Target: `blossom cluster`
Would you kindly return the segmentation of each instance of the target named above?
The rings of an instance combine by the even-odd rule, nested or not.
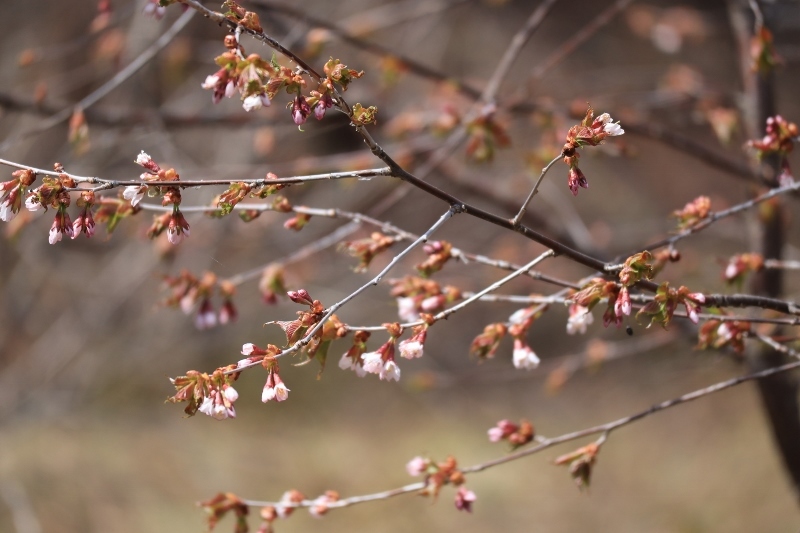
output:
[[[451,456],[444,461],[438,463],[418,455],[406,464],[406,469],[409,475],[416,476],[425,475],[425,485],[420,492],[421,495],[437,498],[443,486],[449,484],[457,487],[454,504],[456,509],[471,512],[473,503],[478,499],[475,493],[465,487],[465,476],[457,467],[457,461]]]
[[[363,76],[364,72],[348,68],[337,59],[331,58],[324,65],[325,77],[319,80],[315,89],[303,94],[308,84],[306,80],[308,73],[300,67],[293,69],[278,64],[276,60],[266,61],[257,54],[246,54],[236,35],[227,35],[223,41],[227,50],[214,60],[220,68],[215,72],[207,76],[201,87],[212,92],[212,101],[216,104],[224,98],[231,98],[235,95],[240,95],[243,109],[248,112],[271,106],[272,101],[282,89],[294,97],[287,105],[293,122],[300,127],[312,113],[317,120],[323,119],[327,111],[338,103],[335,98],[338,85],[344,92],[353,80]],[[257,15],[231,3],[232,7],[229,16],[234,17],[238,23],[255,31],[261,31]],[[373,106],[366,108],[356,103],[352,108],[351,120],[354,124],[363,125],[374,123],[377,109]]]
[[[187,270],[183,270],[178,276],[164,276],[164,289],[168,293],[162,304],[166,306],[179,308],[187,315],[195,312],[195,326],[201,330],[212,328],[219,324],[224,325],[237,320],[238,313],[232,299],[235,294],[235,287],[230,281],[218,279],[214,273],[206,272],[198,278]],[[214,309],[211,299],[214,292],[218,292],[223,301],[218,314]]]
[[[526,444],[533,440],[535,433],[532,424],[526,420],[522,420],[519,424],[514,423],[506,419],[498,421],[496,425],[487,431],[488,437],[491,442],[499,442],[504,440],[508,441],[513,449]]]
[[[623,135],[624,131],[618,122],[614,122],[610,115],[606,112],[594,118],[594,110],[590,107],[581,123],[570,128],[567,135],[566,142],[562,149],[563,161],[569,166],[568,179],[568,186],[573,195],[577,196],[580,187],[588,189],[588,180],[578,165],[579,155],[577,149],[584,146],[596,146],[602,143],[606,138]]]
[[[407,276],[401,279],[393,279],[389,281],[392,286],[391,295],[397,299],[399,319],[405,322],[415,322],[424,314],[431,314],[436,313],[444,309],[446,305],[462,299],[461,291],[455,286],[441,286],[438,282],[420,277],[412,276]]]

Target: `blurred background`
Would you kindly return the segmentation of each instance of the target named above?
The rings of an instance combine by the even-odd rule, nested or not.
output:
[[[292,392],[287,403],[259,402],[265,376],[259,369],[240,376],[236,420],[183,419],[182,406],[162,403],[173,391],[167,378],[194,369],[207,371],[238,360],[242,343],[283,343],[281,331],[263,322],[293,319],[297,304],[265,305],[256,278],[237,287],[238,322],[197,331],[193,317],[163,306],[162,276],[212,271],[222,278],[261,268],[334,231],[346,221],[315,217],[299,234],[282,228],[287,216],[269,212],[247,224],[234,215],[219,220],[188,213],[192,236],[178,247],[145,238],[150,212],[124,220],[110,238],[102,227],[94,238],[47,245],[50,214],[20,214],[0,238],[0,532],[202,532],[205,517],[194,504],[224,490],[252,499],[275,500],[292,487],[312,498],[331,488],[348,497],[410,483],[403,465],[417,454],[442,460],[450,453],[464,466],[502,456],[504,445],[488,443],[485,431],[502,418],[531,420],[541,435],[553,436],[619,418],[664,400],[748,371],[732,354],[694,351],[695,330],[679,323],[670,329],[602,329],[599,309],[587,336],[566,336],[566,309],[556,306],[531,328],[530,343],[544,363],[531,373],[512,368],[510,341],[502,345],[496,358],[481,364],[467,356],[470,343],[486,324],[504,320],[520,306],[504,303],[478,303],[431,329],[422,360],[401,361],[402,379],[391,384],[341,371],[335,364],[350,342],[340,340],[320,381],[317,365],[282,365],[282,377]],[[738,2],[601,2],[557,1],[500,85],[496,119],[512,141],[490,161],[476,163],[459,147],[426,179],[467,201],[511,218],[546,162],[559,152],[566,131],[588,104],[622,121],[626,136],[581,154],[591,188],[572,198],[560,162],[548,175],[527,219],[533,227],[605,259],[637,249],[675,229],[669,213],[704,193],[717,210],[745,200],[755,192],[745,143],[749,105],[742,77],[741,9]],[[215,105],[200,85],[215,70],[225,31],[197,15],[148,64],[85,112],[85,128],[71,135],[67,121],[17,141],[18,137],[100,87],[163,35],[182,14],[180,6],[169,7],[161,20],[145,15],[146,1],[6,1],[0,27],[0,139],[3,159],[48,169],[58,160],[73,174],[135,180],[142,170],[132,162],[142,149],[185,179],[260,178],[381,166],[339,113],[297,128],[291,121],[285,92],[269,108],[246,114],[236,98]],[[277,531],[452,531],[781,532],[797,530],[800,519],[795,496],[774,449],[754,386],[746,384],[648,418],[614,433],[601,450],[590,491],[581,493],[554,458],[585,443],[575,442],[467,478],[478,497],[472,515],[455,511],[449,486],[436,503],[411,495],[332,512],[320,522],[303,512],[276,524]],[[269,0],[242,4],[259,13],[266,32],[319,68],[330,55],[367,74],[347,91],[348,101],[378,106],[379,125],[371,130],[380,144],[414,173],[444,144],[452,117],[465,115],[472,104],[454,82],[482,90],[514,34],[539,2],[487,0],[293,2],[291,6]],[[293,204],[369,213],[414,232],[424,232],[447,206],[413,189],[391,206],[384,200],[405,186],[378,178],[297,186],[283,191]],[[753,250],[754,214],[725,220],[679,245],[682,258],[659,278],[708,292],[730,291],[720,276],[729,255]],[[333,247],[285,268],[288,289],[304,288],[327,305],[346,296],[388,262],[390,254],[379,257],[364,275],[352,272],[357,262]],[[544,250],[532,242],[463,215],[436,233],[465,251],[524,264]],[[785,118],[797,120],[800,8],[789,2],[777,2],[776,48],[783,61],[776,78],[778,106]],[[371,326],[396,319],[397,307],[384,283],[341,310],[341,320]],[[475,292],[506,274],[488,266],[451,264],[433,279]],[[592,272],[559,257],[542,265],[542,272],[573,281]],[[504,286],[503,294],[551,293],[558,289],[526,278]],[[364,43],[378,44],[439,74],[428,77]],[[223,188],[184,192],[184,205],[207,205]],[[425,255],[417,250],[392,273],[397,278],[412,272]],[[797,220],[791,216],[788,257],[797,259]],[[244,49],[270,58],[269,49],[245,36]],[[786,298],[797,300],[797,277],[788,273]],[[333,24],[353,38],[346,40],[321,24]],[[365,237],[373,230],[365,226],[350,238]],[[217,530],[233,530],[230,517]]]

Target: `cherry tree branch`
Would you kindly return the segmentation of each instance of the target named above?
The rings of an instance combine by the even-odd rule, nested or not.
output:
[[[77,183],[82,183],[94,185],[100,185],[103,190],[127,186],[154,186],[191,187],[229,185],[236,183],[247,183],[255,186],[266,185],[291,184],[300,184],[308,182],[337,180],[354,178],[359,179],[366,179],[374,177],[392,177],[391,169],[387,168],[379,168],[356,171],[349,171],[307,175],[280,178],[238,179],[191,180],[169,181],[115,180],[97,177],[80,176],[64,172],[51,171],[32,167],[0,158],[0,165],[8,166],[21,169],[29,169],[39,175],[59,176],[65,175],[71,178]]]
[[[427,242],[431,235],[448,220],[458,212],[457,208],[451,207],[423,234],[391,260],[389,264],[372,279],[341,300],[330,306],[316,324],[308,330],[304,336],[290,347],[282,351],[274,357],[284,356],[298,351],[310,343],[313,338],[322,328],[330,317],[339,309],[371,287],[377,285],[390,270],[404,257],[420,244]],[[261,365],[261,360],[250,364],[242,365],[229,373],[238,372],[251,366]]]
[[[711,213],[696,224],[681,231],[670,237],[650,244],[638,250],[654,250],[666,246],[670,246],[687,237],[705,229],[717,221],[742,212],[748,210],[757,205],[772,198],[788,193],[800,190],[800,182],[794,182],[789,184],[771,189],[767,192],[751,199],[723,210]]]
[[[528,271],[536,265],[546,259],[555,256],[554,250],[547,250],[536,258],[522,267],[516,270],[507,276],[492,284],[456,305],[445,310],[434,316],[436,320],[444,319],[467,306],[471,303],[479,299],[483,296],[493,292],[505,284]]]
[[[654,405],[640,412],[602,424],[550,438],[539,438],[534,446],[520,450],[498,458],[464,468],[459,470],[465,474],[473,474],[535,454],[560,444],[599,434],[607,438],[613,431],[665,410],[754,380],[758,380],[800,368],[800,360],[790,363],[729,379]],[[329,509],[346,507],[360,503],[385,499],[421,490],[426,486],[424,482],[418,482],[393,489],[370,494],[345,498],[325,504]],[[274,506],[307,508],[317,505],[316,501],[307,499],[296,503],[254,500],[241,500],[244,504],[256,507]]]
[[[530,202],[537,193],[538,189],[546,174],[554,164],[562,158],[562,154],[559,154],[546,165],[542,170],[533,188],[526,198],[517,214],[512,220],[512,224],[518,224],[524,215]]]

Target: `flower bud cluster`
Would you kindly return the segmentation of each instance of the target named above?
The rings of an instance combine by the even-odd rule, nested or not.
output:
[[[747,274],[761,271],[764,267],[764,259],[762,255],[757,253],[746,253],[732,256],[729,260],[723,274],[724,280],[729,284],[733,284],[742,285]]]
[[[508,327],[502,323],[494,323],[486,326],[481,334],[475,337],[470,346],[470,354],[478,358],[479,360],[490,359],[494,357],[501,341],[508,332]]]
[[[417,456],[407,463],[406,468],[408,474],[415,477],[421,475],[425,475],[425,486],[419,494],[425,496],[429,496],[436,499],[444,485],[448,484],[458,487],[454,501],[456,509],[471,512],[473,504],[477,498],[474,492],[464,487],[465,476],[457,467],[457,461],[451,456],[444,461],[437,463],[427,458]]]
[[[626,311],[630,312],[630,296],[627,288],[623,291],[617,283],[597,277],[592,279],[579,291],[574,294],[571,299],[572,303],[582,308],[586,308],[590,312],[601,300],[607,300],[607,307],[603,316],[603,323],[604,327],[608,327],[611,323],[615,323],[619,327],[622,323],[622,318]]]
[[[569,335],[581,334],[582,335],[586,333],[588,326],[592,324],[594,319],[591,310],[587,307],[576,304],[571,304],[569,307],[569,314],[566,329]]]
[[[707,218],[711,212],[710,207],[710,199],[706,196],[699,196],[692,201],[686,204],[682,210],[677,210],[673,211],[672,216],[678,219],[678,229],[683,230],[691,228]]]
[[[360,357],[363,371],[367,373],[377,374],[381,380],[391,381],[392,380],[399,381],[401,373],[400,369],[395,360],[395,350],[398,337],[403,333],[403,328],[397,323],[387,323],[382,325],[389,331],[390,338],[374,352],[370,352],[362,353]]]
[[[204,89],[211,90],[213,103],[219,103],[223,97],[231,98],[238,93],[241,97],[243,109],[248,112],[270,106],[271,100],[265,82],[271,73],[275,72],[275,67],[257,54],[252,54],[245,56],[244,50],[232,36],[226,36],[225,45],[229,49],[214,60],[221,68],[213,74],[208,76],[200,86]]]
[[[259,288],[264,302],[268,304],[276,304],[278,295],[286,294],[287,290],[285,285],[284,268],[281,264],[277,264],[273,263],[265,267],[259,282]]]
[[[751,40],[750,48],[753,70],[763,73],[767,73],[773,70],[778,65],[783,62],[776,52],[772,33],[763,25],[759,25],[758,30]]]
[[[199,279],[190,272],[184,269],[177,277],[164,276],[164,289],[168,293],[162,304],[171,307],[178,307],[187,315],[195,312],[195,326],[200,330],[212,328],[219,324],[223,325],[235,321],[238,316],[233,300],[235,293],[235,285],[225,280],[220,280],[211,272],[205,272]],[[218,315],[215,311],[211,299],[215,291],[219,293],[222,303]]]
[[[506,419],[504,419],[497,422],[496,426],[490,428],[487,432],[490,442],[499,442],[503,440],[508,441],[512,448],[515,449],[532,441],[535,435],[534,429],[531,423],[526,420],[521,420],[518,425]]]
[[[781,173],[778,177],[779,185],[786,186],[794,182],[790,164],[787,156],[792,152],[796,140],[800,134],[800,130],[795,123],[789,122],[780,115],[767,118],[766,122],[765,135],[759,140],[749,140],[747,146],[754,149],[759,160],[772,156],[780,158]]]
[[[731,347],[738,355],[744,353],[744,342],[751,330],[751,323],[744,321],[724,321],[713,319],[707,321],[699,328],[697,349],[720,349],[727,346]]]
[[[279,321],[273,322],[283,330],[286,335],[288,344],[293,344],[302,338],[307,330],[317,324],[322,318],[324,314],[324,306],[317,300],[313,300],[309,294],[305,289],[300,289],[296,291],[288,291],[287,295],[293,302],[310,307],[308,311],[297,311],[298,319],[291,321]],[[319,331],[315,337],[318,342],[322,335],[322,331]]]
[[[596,146],[600,144],[608,137],[624,135],[624,131],[620,126],[618,122],[614,122],[608,113],[604,113],[594,118],[594,110],[590,107],[581,123],[570,128],[567,135],[567,141],[562,150],[563,161],[569,166],[568,179],[568,186],[573,195],[577,196],[580,187],[588,189],[588,180],[578,166],[579,154],[576,149],[585,146]]]
[[[429,325],[429,323],[414,327],[414,333],[411,337],[400,342],[398,346],[401,357],[408,359],[421,358],[424,351],[424,345],[427,339],[427,332]],[[429,314],[424,318],[433,319]]]
[[[394,237],[385,235],[379,232],[374,232],[367,238],[344,242],[339,245],[339,249],[358,259],[359,263],[355,268],[355,272],[365,272],[373,259],[379,254],[389,249],[392,245],[400,240],[399,237]]]
[[[433,241],[426,244],[423,248],[424,252],[428,254],[428,258],[423,262],[415,266],[421,277],[429,277],[434,273],[442,269],[444,265],[452,256],[452,245],[446,241]]]
[[[388,281],[392,286],[391,295],[397,299],[399,319],[405,322],[413,322],[420,319],[421,314],[433,314],[443,310],[449,304],[462,299],[461,291],[457,288],[452,286],[443,286],[432,280],[420,277],[408,276],[400,279],[392,279]]]
[[[0,220],[7,222],[11,221],[19,212],[25,196],[30,186],[34,183],[36,176],[32,170],[28,169],[21,169],[13,172],[11,180],[0,183]]]
[[[282,89],[295,98],[286,104],[293,122],[300,127],[312,113],[317,120],[321,120],[329,109],[338,103],[334,100],[337,84],[344,92],[353,80],[363,76],[365,72],[349,69],[337,59],[330,58],[324,66],[325,77],[306,95],[302,94],[307,85],[306,72],[299,67],[294,70],[278,64],[276,60],[266,61],[257,54],[246,55],[236,36],[228,35],[224,41],[227,51],[216,58],[216,62],[220,69],[208,76],[201,86],[212,91],[212,101],[217,104],[225,97],[230,98],[239,92],[244,110],[248,112],[270,106],[272,101]],[[247,11],[230,0],[226,4],[231,4],[228,19],[256,32],[262,32],[256,13]],[[351,120],[356,126],[374,123],[377,110],[373,105],[365,109],[360,103],[352,107]]]
[[[122,194],[123,198],[130,201],[131,206],[135,208],[143,198],[145,194],[162,196],[162,206],[173,205],[173,211],[154,216],[153,222],[146,234],[152,239],[160,235],[166,230],[168,241],[175,245],[181,242],[190,235],[190,227],[180,210],[181,199],[180,177],[174,168],[164,169],[142,150],[135,162],[147,170],[139,176],[145,183],[138,185],[127,186]],[[176,185],[148,185],[148,182],[176,182]]]
[[[249,508],[239,497],[232,493],[220,493],[206,501],[199,502],[198,505],[203,508],[207,515],[207,522],[208,530],[211,531],[224,516],[231,512],[235,515],[237,524],[235,530],[245,532],[248,530],[247,517],[249,513]]]
[[[555,465],[565,465],[569,464],[569,472],[581,490],[589,488],[592,472],[594,466],[601,446],[597,443],[591,443],[572,452],[558,457],[555,461]]]
[[[533,350],[528,344],[526,339],[528,332],[534,321],[540,317],[546,309],[546,306],[540,305],[536,305],[531,307],[520,309],[509,317],[509,324],[508,333],[513,337],[513,343],[512,362],[515,368],[529,370],[534,369],[539,366],[540,360]]]
[[[9,221],[13,219],[21,208],[23,197],[25,197],[25,207],[32,213],[52,207],[56,209],[56,214],[50,229],[48,239],[51,245],[61,241],[64,235],[73,239],[83,233],[88,237],[94,236],[95,224],[92,209],[95,202],[95,193],[89,189],[80,191],[76,203],[80,210],[75,221],[71,220],[67,210],[71,202],[70,191],[77,189],[75,180],[63,172],[63,167],[57,162],[54,169],[61,174],[54,176],[45,176],[42,180],[42,185],[35,189],[29,190],[37,177],[31,169],[18,170],[12,173],[12,180],[0,183],[0,220]]]
[[[362,355],[367,352],[366,342],[372,334],[370,332],[358,330],[354,334],[353,344],[342,356],[338,364],[340,369],[347,370],[349,369],[354,371],[358,377],[364,377],[367,373],[363,365]]]
[[[505,129],[496,119],[496,106],[487,104],[478,117],[465,126],[469,136],[466,147],[466,153],[469,158],[479,163],[491,161],[494,157],[496,149],[509,147],[512,143]]]
[[[654,323],[659,323],[666,329],[678,305],[683,304],[686,310],[687,315],[692,322],[696,324],[699,322],[699,314],[701,310],[701,305],[705,303],[706,299],[702,293],[691,293],[687,287],[681,286],[678,290],[670,288],[668,282],[664,282],[658,288],[654,299],[641,308],[637,314],[637,320],[644,316],[650,319],[647,328]]]
[[[225,371],[235,369],[235,366],[218,368],[211,376],[195,371],[188,371],[185,376],[169,379],[177,390],[176,394],[166,400],[172,403],[187,402],[187,406],[183,411],[189,416],[193,416],[197,411],[219,420],[236,417],[234,404],[238,398],[238,393],[231,384],[238,378],[238,372],[226,376]]]

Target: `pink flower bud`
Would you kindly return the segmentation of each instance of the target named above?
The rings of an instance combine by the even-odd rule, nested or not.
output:
[[[415,457],[406,464],[406,470],[410,476],[418,476],[424,473],[427,469],[430,464],[430,461],[422,457],[419,456]]]
[[[577,196],[579,187],[587,189],[589,187],[587,178],[580,169],[576,166],[569,168],[568,181],[568,186],[574,196]]]
[[[300,289],[296,291],[288,291],[287,296],[294,302],[299,304],[312,305],[313,301],[311,298],[309,293],[304,289]]]
[[[464,486],[460,486],[457,492],[455,499],[455,505],[458,510],[463,510],[468,512],[472,512],[472,504],[477,498],[474,492],[465,488]]]
[[[224,387],[224,395],[227,400],[232,403],[236,401],[239,396],[237,391],[233,387],[228,385]]]

